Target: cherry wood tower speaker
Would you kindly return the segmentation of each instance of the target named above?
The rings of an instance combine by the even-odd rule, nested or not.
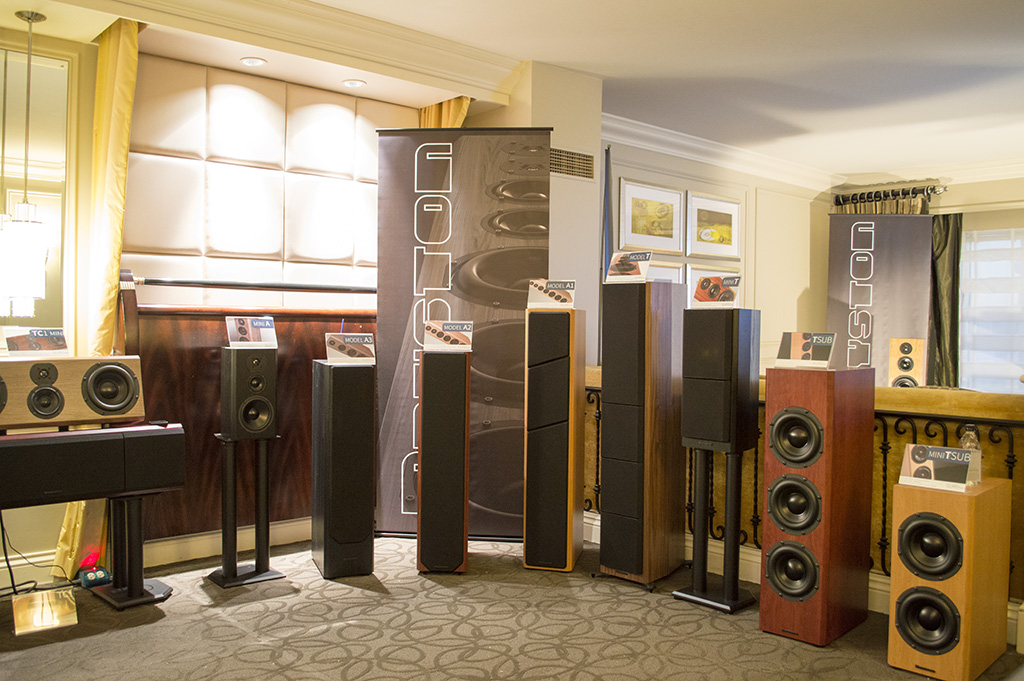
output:
[[[825,370],[769,368],[766,372],[765,403],[765,514],[769,520],[763,524],[760,629],[823,647],[866,619],[870,560],[870,509],[873,457],[874,369]]]
[[[891,568],[888,662],[892,666],[947,681],[975,679],[1006,650],[1007,607],[1010,561],[1009,549],[1010,531],[1011,483],[1008,479],[984,478],[980,484],[959,492],[896,484],[893,491],[893,534],[897,545]]]
[[[372,574],[374,561],[374,509],[376,482],[375,366],[360,364],[329,364],[323,360],[314,360],[313,365],[312,416],[312,488],[311,551],[314,562],[325,579]]]
[[[527,311],[526,334],[526,396],[523,547],[525,567],[571,572],[583,548],[583,492],[585,369],[585,318],[583,310],[534,310]]]
[[[683,563],[685,522],[685,457],[680,436],[684,286],[665,282],[604,284],[603,289],[602,341],[601,528],[600,569],[605,573],[647,585],[673,572]]]
[[[468,477],[470,352],[425,351],[421,353],[419,403],[417,497],[417,567],[422,572],[463,572],[467,569],[468,549]]]

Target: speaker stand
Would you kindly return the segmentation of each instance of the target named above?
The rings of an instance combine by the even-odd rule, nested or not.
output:
[[[173,589],[159,580],[143,578],[143,537],[141,517],[142,509],[142,496],[110,498],[109,503],[111,543],[112,583],[91,588],[91,592],[119,611],[134,606],[159,602],[168,599]]]
[[[241,570],[237,564],[237,532],[235,442],[217,434],[223,446],[222,507],[222,567],[209,574],[208,578],[223,589],[282,578],[285,574],[269,568],[268,457],[270,439],[257,439],[255,514],[255,564],[243,566]]]
[[[739,589],[739,520],[742,465],[742,452],[727,452],[726,457],[726,487],[724,540],[724,559],[722,589],[720,594],[709,593],[707,579],[708,535],[708,511],[710,500],[710,469],[713,459],[713,452],[709,450],[694,449],[694,522],[692,567],[693,575],[691,588],[673,591],[673,598],[683,600],[731,614],[735,613],[753,604],[756,600],[748,591]]]

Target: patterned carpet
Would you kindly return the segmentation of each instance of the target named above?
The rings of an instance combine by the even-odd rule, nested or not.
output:
[[[256,679],[305,680],[568,680],[576,681],[703,680],[921,679],[886,665],[886,617],[872,612],[867,622],[823,649],[759,632],[756,606],[730,616],[671,598],[671,590],[689,585],[690,573],[685,568],[660,582],[653,593],[628,582],[598,574],[598,547],[588,544],[575,571],[569,574],[522,569],[520,544],[471,541],[469,571],[462,575],[421,575],[415,570],[415,540],[378,538],[374,576],[324,581],[310,558],[308,543],[275,549],[270,564],[286,578],[223,591],[204,578],[220,561],[187,564],[146,572],[175,588],[167,602],[117,612],[83,589],[76,590],[79,625],[15,638],[9,601],[0,602],[0,679],[26,681],[83,679],[252,681]],[[1024,658],[1010,648],[981,678],[1010,679],[1024,664]]]

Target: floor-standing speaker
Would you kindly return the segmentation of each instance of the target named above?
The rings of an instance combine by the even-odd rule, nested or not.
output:
[[[583,509],[584,493],[583,472],[585,376],[585,316],[582,310],[537,310],[527,311],[526,334],[526,393],[523,550],[525,567],[565,571],[571,571],[583,549]]]
[[[685,503],[685,460],[680,431],[684,286],[665,282],[604,284],[603,288],[602,349],[601,494],[600,571],[646,585],[676,570],[684,561]]]
[[[870,560],[870,508],[873,457],[874,369],[827,370],[770,368],[766,372],[765,403],[765,510],[768,521],[763,525],[760,626],[763,630],[823,647],[866,619]]]
[[[417,567],[422,572],[465,572],[468,555],[468,454],[470,353],[423,350],[420,361],[419,436],[417,488]]]
[[[376,438],[375,397],[375,366],[363,364],[329,364],[323,360],[314,360],[313,365],[312,414],[312,492],[311,547],[313,560],[325,579],[368,574],[373,572]]]
[[[221,436],[229,441],[255,440],[270,440],[276,436],[276,381],[277,371],[276,348],[256,347],[226,347],[222,349],[220,396]]]
[[[893,490],[893,535],[897,545],[891,568],[888,664],[937,679],[973,681],[1006,650],[1007,607],[1010,561],[1009,549],[1011,497],[1011,483],[1008,479],[984,478],[981,483],[960,492],[897,484]]]

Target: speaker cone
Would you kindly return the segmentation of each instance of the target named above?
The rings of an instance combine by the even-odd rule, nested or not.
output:
[[[904,355],[908,355],[913,352],[913,347],[911,343],[907,342],[903,342],[899,347],[900,353]]]
[[[786,407],[775,414],[770,423],[769,430],[769,448],[778,460],[785,465],[796,468],[805,468],[816,462],[821,455],[823,443],[823,429],[817,417],[806,409],[799,407]]]
[[[7,399],[7,391],[6,384],[1,376],[0,378],[0,412],[2,412],[6,405]]]
[[[794,474],[786,474],[773,481],[767,492],[767,508],[769,516],[780,530],[790,535],[803,535],[812,531],[821,521],[821,495],[811,481],[802,476]]]
[[[900,376],[893,380],[892,387],[917,387],[918,383],[913,377],[909,376]]]
[[[790,541],[780,541],[770,548],[766,556],[765,562],[766,576],[769,583],[779,596],[788,601],[797,602],[805,601],[814,595],[819,587],[819,565],[813,554],[801,543]]]
[[[914,587],[903,592],[896,601],[895,627],[905,642],[919,652],[931,655],[945,654],[957,646],[960,638],[960,615],[954,603],[943,592],[927,587]]]
[[[914,365],[914,360],[910,357],[900,357],[897,362],[897,365],[900,370],[905,372],[913,370]]]
[[[52,385],[58,380],[58,370],[55,364],[40,362],[32,365],[29,370],[30,378],[35,385],[40,386],[47,386]]]
[[[264,389],[265,385],[265,380],[263,376],[259,375],[254,375],[249,378],[248,382],[249,390],[252,392],[260,392]]]
[[[27,401],[29,411],[34,416],[41,419],[48,419],[53,418],[61,412],[64,406],[64,398],[61,391],[51,386],[46,385],[36,387],[28,394]]]
[[[919,464],[924,463],[927,459],[927,446],[923,445],[916,445],[912,447],[911,452],[912,461]]]
[[[926,466],[921,466],[914,470],[913,476],[914,478],[925,479],[932,479],[932,473],[930,467]]]
[[[140,393],[139,382],[134,373],[125,365],[118,362],[105,363],[101,362],[90,367],[82,377],[82,393],[84,401],[95,412],[101,414],[121,414],[130,410],[138,400]]]
[[[256,434],[266,429],[273,421],[273,414],[274,412],[272,404],[262,397],[251,397],[243,402],[239,410],[239,421],[246,430],[251,433]]]
[[[549,212],[530,209],[524,210],[499,211],[486,216],[482,221],[482,226],[489,231],[501,236],[516,238],[548,238]]]
[[[897,539],[898,555],[905,566],[915,575],[924,579],[936,581],[949,579],[959,571],[963,560],[963,539],[955,525],[946,518],[935,513],[921,512],[907,517],[900,526]]]

